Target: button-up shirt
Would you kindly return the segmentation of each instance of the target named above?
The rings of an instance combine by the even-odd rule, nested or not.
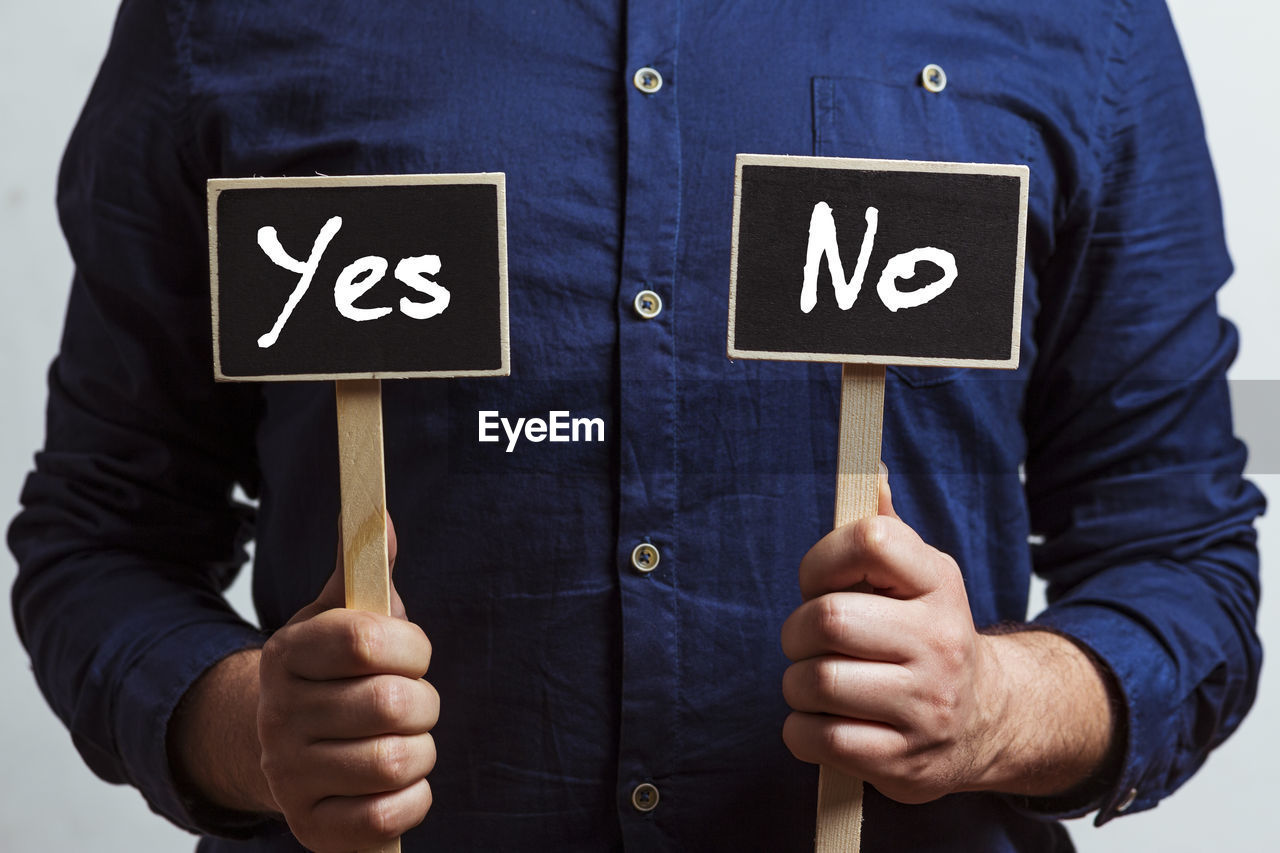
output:
[[[725,358],[734,154],[741,152],[1016,163],[1031,167],[1020,368],[1005,374],[953,368],[889,368],[883,451],[900,517],[959,562],[977,625],[1023,620],[1033,570],[1047,578],[1051,604],[1038,623],[1075,638],[1116,675],[1121,764],[1087,801],[1032,801],[975,792],[908,807],[867,792],[865,850],[1034,851],[1070,849],[1055,813],[1147,809],[1181,783],[1238,723],[1253,698],[1260,653],[1253,626],[1258,590],[1252,523],[1262,497],[1241,478],[1245,449],[1232,437],[1224,375],[1237,344],[1213,297],[1229,273],[1216,190],[1190,81],[1164,6],[1151,0],[1017,1],[911,3],[873,2],[277,3],[125,2],[106,60],[66,155],[58,195],[76,271],[61,351],[51,371],[48,433],[9,539],[20,561],[14,607],[41,686],[97,774],[136,785],[155,808],[182,825],[255,840],[204,840],[202,851],[293,850],[282,824],[215,812],[176,789],[165,751],[165,727],[183,691],[221,656],[256,643],[316,595],[333,566],[337,495],[333,390],[324,382],[221,386],[212,382],[204,182],[213,177],[504,171],[507,180],[511,378],[384,382],[388,502],[400,536],[395,585],[435,646],[430,677],[442,696],[432,812],[404,841],[406,850],[809,850],[818,771],[792,758],[782,743],[780,624],[799,601],[795,566],[832,522],[839,367]],[[601,419],[577,441],[479,441],[479,417]],[[253,587],[260,628],[240,621],[219,596],[256,540]],[[295,254],[315,235],[280,236]],[[257,508],[230,497],[238,482]]]

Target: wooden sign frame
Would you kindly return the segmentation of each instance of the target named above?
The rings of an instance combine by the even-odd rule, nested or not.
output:
[[[505,173],[495,172],[437,174],[210,179],[207,183],[207,198],[212,330],[215,381],[287,381],[426,378],[442,378],[510,375],[510,368]],[[461,185],[487,184],[495,186],[497,200],[497,219],[499,303],[500,366],[491,369],[390,370],[244,375],[230,375],[224,372],[219,327],[218,199],[225,191],[266,189],[299,189],[341,187],[390,187],[432,185]]]
[[[735,165],[735,187],[732,228],[727,353],[730,358],[739,358],[855,364],[892,364],[949,367],[1016,368],[1019,360],[1023,282],[1023,269],[1028,201],[1029,168],[1024,165],[963,163],[924,161],[751,154],[737,154]],[[752,166],[913,173],[929,173],[943,175],[989,175],[1015,178],[1020,182],[1015,275],[1011,310],[1012,322],[1009,358],[964,358],[875,355],[853,352],[811,352],[750,349],[739,346],[737,341],[738,297],[738,276],[741,218],[743,168]]]

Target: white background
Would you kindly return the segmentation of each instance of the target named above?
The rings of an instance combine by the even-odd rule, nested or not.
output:
[[[44,373],[56,350],[71,269],[52,206],[58,159],[105,48],[115,8],[106,0],[49,3],[0,0],[0,292],[4,299],[0,329],[0,520],[17,512],[17,492],[43,435]],[[1280,496],[1280,439],[1274,433],[1280,410],[1274,389],[1280,370],[1279,295],[1275,262],[1280,124],[1273,40],[1280,29],[1280,4],[1235,0],[1172,0],[1171,4],[1200,95],[1226,207],[1228,238],[1238,271],[1220,299],[1224,313],[1240,326],[1244,346],[1233,372],[1238,429],[1254,451],[1249,470],[1263,490]],[[0,608],[0,850],[180,851],[194,848],[194,839],[151,814],[135,791],[101,783],[86,769],[37,690],[13,630],[9,607]],[[1267,677],[1249,720],[1188,785],[1153,811],[1116,820],[1099,830],[1084,820],[1069,825],[1080,849],[1089,853],[1156,850],[1177,853],[1215,849],[1246,853],[1280,850],[1280,777],[1275,767],[1279,754],[1280,683]],[[1280,648],[1280,609],[1269,595],[1262,604],[1261,631],[1270,648]],[[1280,527],[1273,516],[1260,524],[1267,573]],[[0,586],[7,588],[15,572],[11,555],[0,548]],[[244,585],[237,585],[236,602],[245,601]]]

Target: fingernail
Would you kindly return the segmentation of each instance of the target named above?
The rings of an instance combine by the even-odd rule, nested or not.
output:
[[[887,467],[883,460],[880,460],[878,464],[879,466],[880,478],[887,478],[889,474],[888,468]]]

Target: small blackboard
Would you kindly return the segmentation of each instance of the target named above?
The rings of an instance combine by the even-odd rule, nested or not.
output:
[[[236,381],[479,376],[509,375],[504,175],[462,174],[209,180],[208,205],[215,379]]]
[[[737,157],[727,353],[729,357],[835,362],[1014,368],[1018,363],[1028,175],[1026,166],[754,155]]]

